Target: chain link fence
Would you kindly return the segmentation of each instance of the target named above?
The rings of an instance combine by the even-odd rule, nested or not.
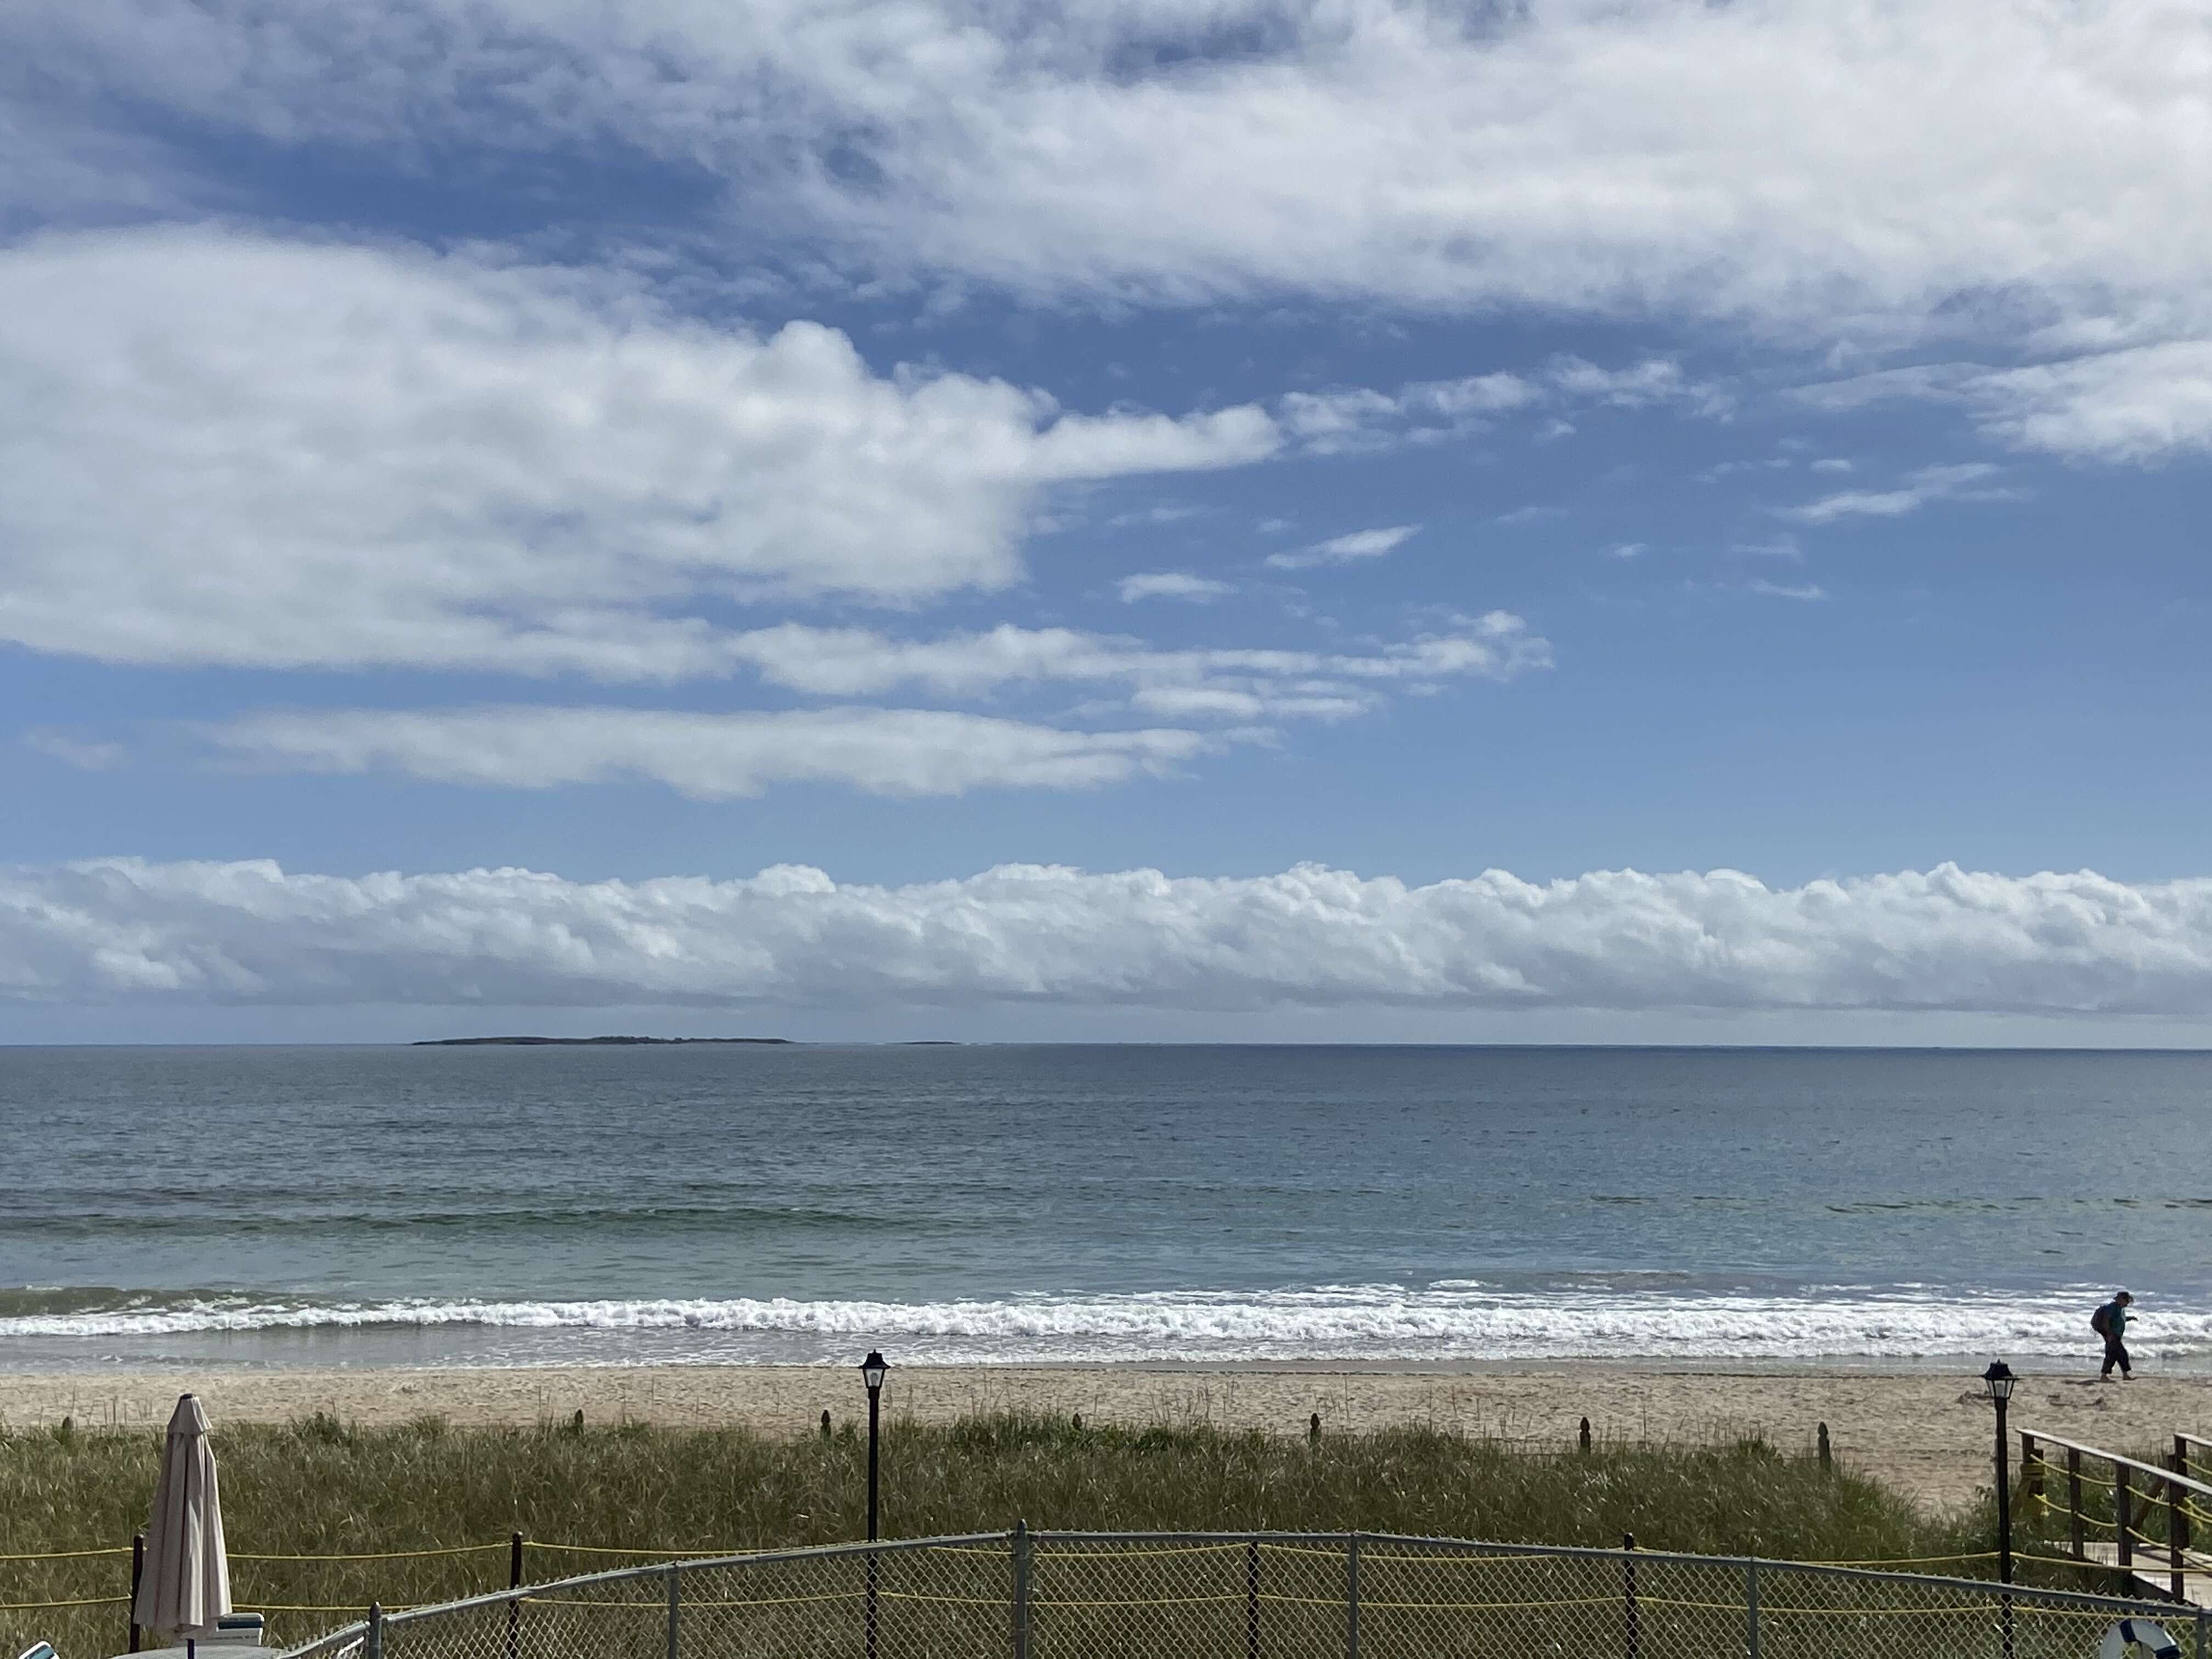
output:
[[[2155,1622],[2176,1650],[2157,1659],[2212,1659],[2212,1614],[2196,1607],[1967,1580],[1752,1559],[1359,1534],[1035,1534],[1019,1527],[1012,1533],[839,1547],[634,1567],[366,1619],[289,1650],[287,1659],[1844,1659],[1844,1656],[1994,1659],[2093,1659],[2119,1620]]]

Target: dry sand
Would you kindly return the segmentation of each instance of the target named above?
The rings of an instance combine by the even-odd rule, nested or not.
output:
[[[1585,1414],[1597,1437],[1636,1442],[1706,1442],[1756,1432],[1782,1449],[1809,1448],[1826,1421],[1838,1459],[1935,1507],[1966,1502],[1990,1479],[1993,1419],[1971,1375],[1804,1370],[1758,1372],[1600,1366],[1568,1370],[1128,1365],[896,1368],[884,1393],[890,1416],[934,1420],[985,1412],[1080,1413],[1089,1423],[1195,1423],[1296,1435],[1319,1413],[1326,1431],[1355,1431],[1392,1424],[1430,1424],[1545,1447],[1571,1444]],[[180,1390],[197,1391],[216,1422],[280,1421],[323,1410],[364,1425],[393,1424],[434,1413],[459,1425],[523,1425],[566,1419],[580,1408],[588,1420],[745,1425],[764,1431],[807,1432],[825,1408],[847,1421],[866,1410],[858,1379],[842,1368],[670,1366],[622,1368],[158,1371],[0,1376],[0,1420],[15,1428],[74,1417],[81,1426],[164,1422]],[[2012,1421],[2117,1450],[2159,1446],[2177,1430],[2212,1429],[2212,1377],[2153,1375],[2100,1386],[2086,1372],[2025,1376],[2013,1401]]]

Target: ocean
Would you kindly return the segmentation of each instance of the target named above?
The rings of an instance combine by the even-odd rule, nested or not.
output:
[[[874,1345],[903,1362],[1654,1360],[1696,1364],[1920,1365],[2089,1354],[2091,1308],[2121,1284],[2137,1295],[2136,1358],[2154,1370],[2212,1367],[2212,1054],[1434,1048],[680,1046],[641,1048],[0,1048],[0,1368],[850,1362]]]

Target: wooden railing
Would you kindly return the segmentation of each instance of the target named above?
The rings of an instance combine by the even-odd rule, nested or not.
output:
[[[2108,1565],[2133,1577],[2155,1579],[2163,1564],[2172,1600],[2185,1601],[2188,1574],[2212,1570],[2212,1562],[2190,1547],[2197,1527],[2212,1537],[2212,1484],[2189,1473],[2193,1461],[2200,1468],[2212,1459],[2212,1441],[2189,1435],[2176,1435],[2171,1468],[2158,1466],[2032,1428],[2020,1430],[2021,1460],[2020,1489],[2024,1502],[2067,1516],[2070,1554],[2082,1562],[2104,1562],[2106,1547],[2113,1552]],[[2052,1502],[2051,1452],[2063,1453],[2063,1504]],[[2090,1491],[2110,1491],[2109,1512],[2099,1514]],[[2145,1528],[2162,1510],[2164,1538],[2159,1538]],[[2111,1544],[2091,1534],[2110,1530]]]

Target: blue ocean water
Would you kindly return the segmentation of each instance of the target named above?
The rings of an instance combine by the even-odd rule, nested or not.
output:
[[[0,1366],[838,1361],[878,1342],[909,1362],[1148,1358],[1522,1360],[1553,1358],[1912,1364],[1954,1355],[2079,1356],[2094,1302],[2123,1282],[2139,1297],[2138,1357],[2174,1367],[2212,1364],[2212,1054],[2161,1053],[1387,1048],[689,1046],[678,1048],[0,1048]]]

